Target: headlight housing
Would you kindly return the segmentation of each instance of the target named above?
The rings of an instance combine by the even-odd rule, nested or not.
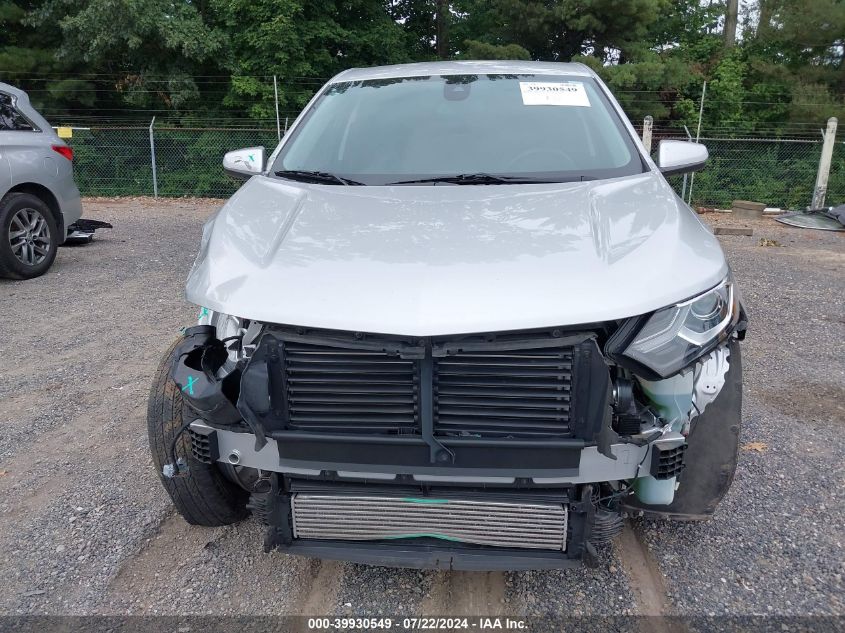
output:
[[[655,312],[646,322],[625,349],[623,355],[645,366],[664,378],[676,373],[710,351],[727,338],[737,323],[740,315],[739,298],[730,274],[722,283],[701,295]]]
[[[198,325],[213,325],[216,330],[216,338],[226,343],[228,358],[221,370],[225,373],[232,371],[240,359],[249,357],[254,349],[254,341],[260,332],[262,325],[257,322],[215,311],[202,307],[198,315]]]

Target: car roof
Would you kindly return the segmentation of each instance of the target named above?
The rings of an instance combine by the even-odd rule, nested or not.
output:
[[[0,92],[11,95],[14,99],[16,109],[22,113],[39,131],[50,134],[55,134],[49,123],[31,104],[28,96],[26,92],[9,84],[0,82]]]
[[[539,62],[511,60],[497,60],[493,61],[447,61],[427,62],[382,66],[367,68],[353,68],[340,73],[330,80],[330,83],[419,76],[441,75],[488,74],[522,74],[567,75],[595,77],[595,73],[585,65],[577,63]]]
[[[0,82],[0,91],[11,95],[17,98],[26,97],[26,93],[22,90],[11,85],[6,83]]]

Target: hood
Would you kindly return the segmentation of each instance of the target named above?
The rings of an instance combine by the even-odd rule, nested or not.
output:
[[[418,336],[511,330],[590,323],[638,315],[690,297],[719,283],[727,273],[727,265],[717,240],[656,172],[612,180],[544,185],[350,187],[293,183],[261,176],[252,177],[205,226],[200,253],[187,281],[187,297],[190,302],[218,311],[260,321],[334,329]]]

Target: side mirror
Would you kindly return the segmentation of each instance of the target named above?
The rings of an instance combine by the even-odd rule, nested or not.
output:
[[[241,149],[229,152],[224,155],[223,162],[224,171],[231,176],[242,179],[247,179],[253,175],[263,172],[265,167],[265,148],[262,146]]]
[[[677,174],[693,172],[703,168],[709,156],[707,148],[703,145],[687,141],[663,140],[659,145],[657,163],[660,170],[665,176]]]

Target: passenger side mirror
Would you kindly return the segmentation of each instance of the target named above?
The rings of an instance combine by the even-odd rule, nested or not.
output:
[[[264,171],[265,163],[265,147],[259,146],[232,151],[225,154],[223,160],[223,168],[226,173],[236,178],[243,179],[247,179],[253,175],[258,174]]]
[[[686,141],[664,140],[659,143],[657,165],[664,176],[698,171],[703,168],[709,156],[707,148],[702,144]]]

